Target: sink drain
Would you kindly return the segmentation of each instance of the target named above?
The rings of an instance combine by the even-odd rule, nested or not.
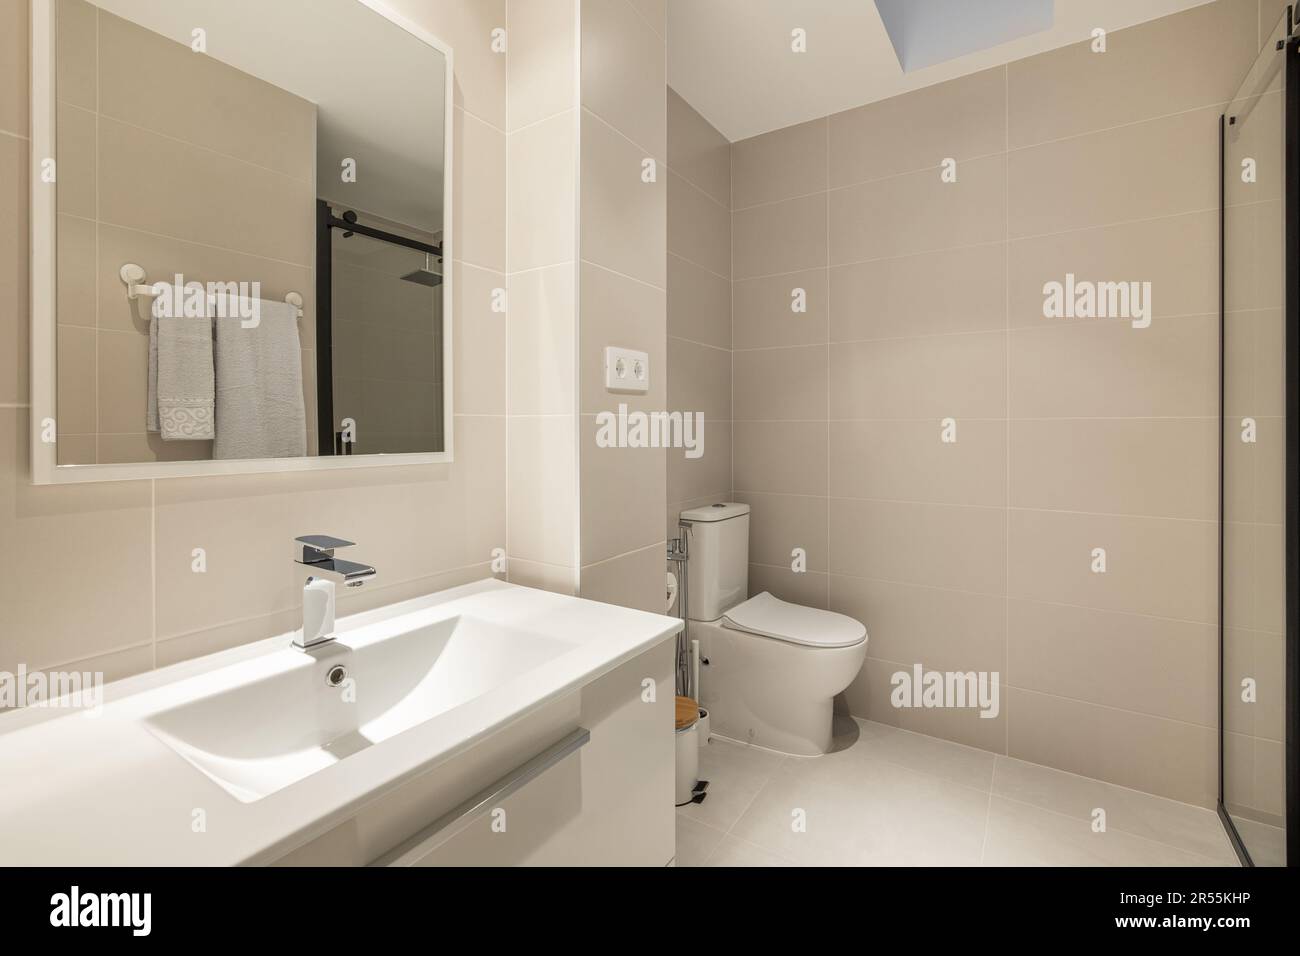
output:
[[[327,670],[326,679],[327,686],[334,687],[340,686],[347,679],[347,671],[345,667],[338,665]]]

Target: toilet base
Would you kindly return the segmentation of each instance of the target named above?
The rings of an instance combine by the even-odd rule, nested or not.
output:
[[[846,647],[830,648],[798,645],[722,627],[719,622],[689,622],[689,638],[700,640],[701,656],[709,662],[701,672],[701,706],[709,708],[713,734],[791,755],[812,756],[826,753],[831,747],[833,732],[833,698],[850,684],[859,671],[866,654],[866,641]]]

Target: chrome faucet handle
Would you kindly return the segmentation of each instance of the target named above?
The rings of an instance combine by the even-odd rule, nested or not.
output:
[[[335,550],[355,546],[353,542],[327,535],[319,534],[310,534],[300,536],[295,539],[294,560],[299,563],[306,564],[317,564],[333,557]]]

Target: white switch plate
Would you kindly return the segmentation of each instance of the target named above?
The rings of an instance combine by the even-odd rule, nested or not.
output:
[[[606,347],[605,352],[605,377],[607,390],[622,392],[648,392],[650,379],[649,360],[646,352],[617,347]]]

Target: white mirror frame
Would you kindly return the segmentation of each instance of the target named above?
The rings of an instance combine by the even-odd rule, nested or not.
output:
[[[30,175],[31,305],[30,368],[31,375],[30,448],[34,485],[160,478],[326,470],[365,467],[449,463],[454,460],[453,373],[452,255],[453,179],[454,77],[452,48],[379,0],[356,0],[441,53],[445,60],[443,211],[443,348],[444,448],[442,452],[236,460],[218,460],[81,465],[57,464],[57,191],[42,179],[44,163],[56,155],[56,0],[31,0],[31,158]],[[52,423],[56,441],[44,440]]]

